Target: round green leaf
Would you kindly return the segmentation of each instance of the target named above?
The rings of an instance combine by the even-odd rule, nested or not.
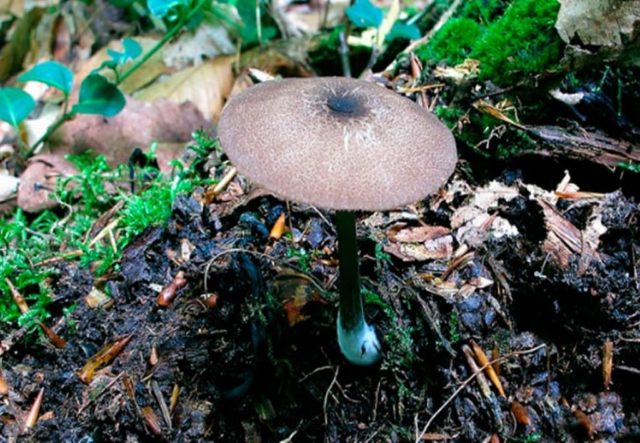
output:
[[[40,82],[60,90],[65,94],[69,93],[72,87],[73,77],[71,70],[59,62],[53,61],[47,61],[34,66],[25,73],[18,77],[18,81],[22,82],[33,81]]]
[[[20,123],[32,112],[36,105],[36,103],[30,95],[20,89],[11,87],[0,88],[0,120],[7,122],[17,128]]]
[[[125,38],[122,43],[123,45],[123,52],[119,52],[111,49],[107,49],[107,52],[114,62],[118,64],[122,64],[128,61],[136,58],[142,53],[142,48],[138,42],[134,40],[129,38]]]
[[[176,10],[176,8],[183,7],[188,7],[188,0],[148,0],[147,5],[151,13],[156,16],[162,18],[169,15],[172,10]]]
[[[91,74],[84,79],[80,87],[79,102],[73,106],[72,111],[76,113],[85,114],[96,114],[111,117],[117,114],[122,110],[126,103],[125,97],[118,88],[104,77],[98,74]]]
[[[382,23],[383,17],[383,13],[382,9],[373,4],[368,0],[356,0],[353,4],[346,9],[346,14],[350,21],[357,26],[362,27],[370,27],[377,28]]]

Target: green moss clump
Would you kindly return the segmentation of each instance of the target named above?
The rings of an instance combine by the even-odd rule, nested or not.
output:
[[[524,76],[533,75],[552,68],[559,60],[561,53],[562,43],[555,30],[554,25],[559,8],[559,3],[555,0],[515,0],[507,9],[502,17],[487,28],[485,35],[471,53],[471,57],[480,60],[480,79],[490,79],[496,83],[509,84],[516,82]]]
[[[492,22],[501,16],[505,8],[509,5],[509,0],[467,0],[464,5],[460,16],[478,21],[486,25]]]
[[[518,83],[530,76],[554,69],[561,56],[562,42],[555,31],[554,25],[559,8],[558,0],[513,0],[505,10],[507,2],[503,0],[473,0],[466,4],[459,18],[451,19],[436,33],[428,44],[418,49],[417,54],[422,60],[439,62],[443,61],[451,65],[460,63],[466,58],[476,59],[480,61],[480,79],[489,80],[502,85]]]
[[[444,61],[448,64],[453,65],[461,63],[464,59],[468,58],[475,44],[483,34],[483,30],[481,26],[473,20],[466,18],[456,18],[450,20],[443,26],[439,32],[435,34],[429,45],[425,45],[418,49],[417,54],[420,59],[425,60]]]

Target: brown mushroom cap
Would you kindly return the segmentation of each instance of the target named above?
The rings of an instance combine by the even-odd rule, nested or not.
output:
[[[372,83],[346,78],[329,77],[310,79],[291,79],[270,81],[251,87],[228,102],[219,121],[218,134],[222,147],[238,170],[259,185],[284,198],[335,210],[382,210],[395,208],[418,200],[435,191],[453,172],[457,158],[454,138],[451,133],[435,116],[406,98]]]

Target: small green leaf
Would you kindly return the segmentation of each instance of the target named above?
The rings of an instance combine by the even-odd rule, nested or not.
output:
[[[111,49],[107,49],[107,53],[112,59],[116,64],[122,64],[130,60],[137,58],[142,52],[142,48],[138,42],[134,40],[129,38],[125,38],[122,43],[123,45],[123,52],[119,52]],[[107,67],[111,67],[109,64]]]
[[[379,27],[383,19],[383,13],[382,9],[374,5],[368,0],[356,0],[354,4],[347,8],[346,14],[350,21],[357,26],[366,28],[371,27],[375,28]]]
[[[8,87],[6,88],[0,88],[0,120],[7,122],[16,128],[33,110],[35,108],[36,104],[32,97],[27,93],[18,88]]]
[[[414,24],[408,24],[400,21],[396,21],[393,26],[386,38],[387,42],[397,38],[402,38],[410,40],[415,40],[421,37],[420,29]]]
[[[188,0],[147,0],[147,6],[150,12],[154,15],[161,18],[175,19],[177,16],[176,12],[180,7],[188,8]]]
[[[80,87],[79,102],[72,107],[72,112],[83,114],[99,114],[107,117],[111,117],[117,114],[122,110],[126,103],[125,97],[116,85],[112,84],[104,77],[98,74],[91,74],[85,78]]]
[[[18,81],[22,82],[33,81],[40,82],[57,89],[61,91],[66,95],[71,91],[73,80],[73,75],[70,69],[58,62],[54,61],[46,61],[33,66],[30,70],[18,77]]]

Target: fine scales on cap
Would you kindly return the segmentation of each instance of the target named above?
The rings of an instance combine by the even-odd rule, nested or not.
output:
[[[287,199],[335,210],[338,243],[340,301],[337,322],[338,343],[345,358],[354,364],[371,365],[381,358],[380,346],[375,329],[366,322],[361,293],[354,211],[391,209],[420,200],[440,187],[453,172],[457,158],[454,138],[448,129],[427,111],[411,101],[375,84],[346,78],[317,78],[271,81],[252,87],[230,100],[223,111],[218,128],[218,134],[222,147],[234,165],[251,180],[275,194]]]
[[[455,141],[449,130],[430,113],[406,98],[375,84],[352,79],[332,78],[271,80],[252,87],[232,99],[225,108],[219,123],[218,134],[222,147],[238,170],[259,185],[284,198],[328,209],[343,210],[379,210],[392,209],[420,200],[436,190],[452,173],[456,162]]]

